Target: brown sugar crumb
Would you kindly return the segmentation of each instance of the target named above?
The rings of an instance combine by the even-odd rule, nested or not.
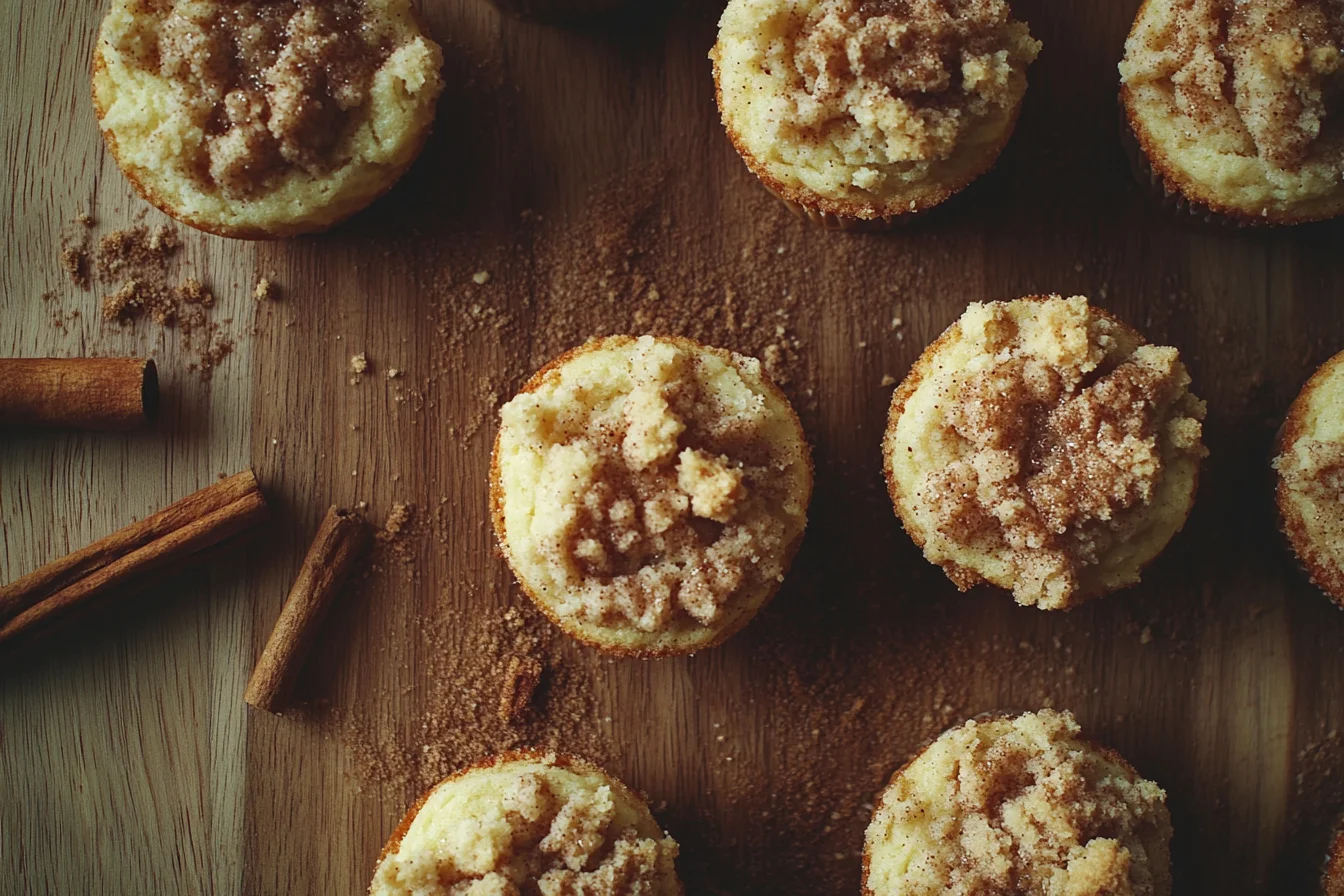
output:
[[[414,510],[414,504],[397,502],[393,504],[385,521],[382,531],[390,536],[396,536],[403,532],[413,516]]]
[[[202,0],[191,4],[177,3],[158,22],[155,52],[137,54],[146,68],[178,84],[176,112],[195,122],[206,134],[200,155],[186,172],[199,180],[216,185],[230,199],[255,195],[275,174],[291,167],[320,174],[337,162],[330,156],[352,109],[361,106],[367,98],[373,74],[393,49],[371,24],[364,3],[345,0],[318,3],[306,0],[224,2]]]
[[[541,662],[535,658],[523,656],[510,656],[505,669],[498,710],[498,715],[501,721],[512,722],[524,716],[531,707],[533,697],[539,687],[544,668]]]
[[[1102,346],[1114,344],[1105,320],[1088,321],[1085,300],[1071,299],[1041,310],[1043,314],[1060,314],[1051,348],[1029,343],[1005,303],[980,306],[984,329],[995,361],[964,380],[947,402],[944,419],[948,437],[966,446],[967,454],[926,475],[920,498],[932,509],[939,533],[961,545],[1000,540],[1018,566],[1014,593],[1019,601],[1055,608],[1069,605],[1081,589],[1081,569],[1097,564],[1106,550],[1129,535],[1137,521],[1131,511],[1150,506],[1170,457],[1177,453],[1205,454],[1200,439],[1203,406],[1188,394],[1189,377],[1174,348],[1143,345],[1110,358]]]
[[[798,86],[791,99],[798,129],[805,133],[835,126],[838,110],[885,148],[886,162],[941,160],[951,156],[962,134],[996,108],[1011,106],[1017,99],[1013,71],[1033,61],[1041,46],[1010,18],[1009,5],[1001,0],[913,0],[900,4],[867,3],[862,0],[823,0],[810,6],[793,54]],[[876,188],[883,174],[864,167],[854,183],[865,189]]]
[[[875,892],[899,892],[919,896],[974,896],[998,892],[1067,894],[1071,896],[1156,896],[1170,892],[1170,819],[1162,789],[1080,739],[1080,729],[1070,714],[1045,710],[1009,719],[973,721],[944,733],[892,781],[883,795],[868,832],[869,885]],[[907,843],[917,844],[915,856],[896,857]]]

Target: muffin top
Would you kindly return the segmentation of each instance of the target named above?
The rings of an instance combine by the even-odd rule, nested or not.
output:
[[[517,896],[521,893],[561,896],[580,893],[590,896],[674,896],[682,891],[673,866],[679,845],[662,832],[643,800],[599,769],[583,761],[553,754],[508,754],[459,773],[440,783],[428,794],[380,859],[370,889],[371,896]]]
[[[1022,22],[1013,21],[1005,0],[730,0],[720,20],[718,42],[713,51],[723,123],[753,170],[785,193],[801,190],[840,204],[826,210],[866,217],[904,213],[934,204],[988,167],[1006,137],[1026,88],[1025,69],[1041,49]]]
[[[972,720],[943,734],[896,775],[881,796],[865,836],[865,893],[871,896],[986,896],[1003,893],[1039,894],[1043,896],[1167,896],[1171,891],[1169,844],[1172,832],[1163,789],[1142,778],[1119,756],[1082,740],[1073,715],[1044,710],[1015,717]]]
[[[1229,208],[1267,217],[1295,209],[1308,218],[1323,200],[1344,198],[1344,114],[1341,69],[1344,64],[1344,0],[1149,0],[1144,6],[1127,41],[1120,72],[1131,122],[1150,156],[1195,199],[1218,209]]]
[[[773,592],[803,531],[811,481],[810,457],[795,414],[755,360],[681,339],[619,336],[592,341],[544,369],[503,409],[496,451],[496,525],[502,545],[525,588],[568,632],[600,646],[634,651],[675,652],[706,646],[747,619]]]
[[[1288,413],[1273,464],[1279,475],[1278,503],[1285,529],[1297,554],[1317,584],[1344,605],[1344,352],[1328,360],[1309,380]]]
[[[193,224],[214,223],[219,229],[283,226],[314,207],[338,206],[343,192],[361,185],[359,175],[402,162],[417,149],[441,86],[439,48],[422,35],[407,0],[116,0],[104,22],[95,57],[94,94],[103,130],[110,134],[118,160],[150,195]]]
[[[1198,460],[1205,454],[1200,431],[1205,405],[1188,392],[1189,377],[1174,348],[1146,345],[1134,330],[1090,306],[1084,297],[1050,297],[970,305],[959,321],[926,351],[894,396],[885,447],[889,487],[908,530],[960,588],[986,580],[1012,590],[1017,602],[1056,610],[1136,580],[1140,569],[1182,524],[1193,495]]]

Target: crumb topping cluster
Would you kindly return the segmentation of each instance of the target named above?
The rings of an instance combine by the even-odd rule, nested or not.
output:
[[[1081,730],[1071,714],[1045,710],[1008,720],[973,721],[944,733],[885,790],[869,831],[870,877],[886,872],[874,854],[879,847],[874,838],[888,838],[886,846],[918,844],[898,882],[888,881],[889,891],[918,896],[981,896],[992,893],[1029,893],[1056,896],[1160,896],[1170,891],[1166,846],[1171,830],[1163,789],[1110,760],[1079,738]]]
[[[366,104],[373,75],[395,48],[367,14],[363,0],[241,0],[178,0],[157,13],[155,32],[127,31],[118,49],[145,70],[159,74],[171,83],[174,111],[205,135],[199,155],[189,161],[187,173],[203,183],[216,185],[230,199],[255,195],[273,174],[289,167],[320,175],[342,163],[332,154],[353,110]]]
[[[1201,127],[1237,138],[1246,154],[1256,155],[1277,169],[1292,170],[1311,160],[1344,167],[1344,130],[1326,127],[1338,113],[1341,92],[1340,73],[1344,63],[1344,0],[1172,0],[1131,37],[1120,72],[1125,83],[1170,82],[1176,108]]]
[[[672,838],[643,838],[634,827],[618,827],[615,822],[618,813],[609,784],[560,795],[541,773],[523,773],[502,794],[504,824],[483,824],[469,854],[446,863],[433,849],[394,858],[392,865],[380,869],[375,888],[381,879],[395,881],[396,891],[452,896],[652,896],[667,876],[679,848]]]
[[[1314,539],[1318,544],[1335,545],[1344,544],[1344,443],[1322,440],[1303,436],[1273,461],[1285,487],[1310,503],[1313,510],[1312,518]]]
[[[777,580],[783,573],[791,540],[802,527],[781,511],[791,479],[780,474],[798,461],[766,436],[773,415],[763,395],[744,389],[730,400],[709,381],[701,356],[674,342],[641,337],[629,355],[628,390],[614,399],[593,407],[590,390],[578,383],[572,401],[556,403],[553,396],[525,391],[502,409],[503,426],[543,458],[531,534],[551,578],[562,585],[558,611],[596,622],[622,620],[645,632],[660,631],[682,618],[707,627],[720,619],[733,595]]]
[[[1082,569],[1099,563],[1107,549],[1130,536],[1142,520],[1138,512],[1150,504],[1172,454],[1204,455],[1201,439],[1203,404],[1188,393],[1189,377],[1174,348],[1142,345],[1127,351],[1116,341],[1117,323],[1093,313],[1082,297],[1042,301],[1026,333],[1006,302],[971,306],[961,324],[963,336],[984,339],[982,349],[992,360],[971,372],[944,370],[942,421],[945,437],[960,447],[956,460],[926,474],[917,499],[931,509],[939,534],[962,544],[988,544],[1009,556],[1015,569],[1014,593],[1019,602],[1050,608],[1067,606],[1079,596]]]
[[[855,128],[871,148],[874,162],[926,161],[949,158],[962,134],[993,109],[1010,107],[1021,97],[1014,79],[1036,56],[1041,45],[1031,38],[1024,23],[1012,21],[1005,0],[822,0],[812,5],[796,32],[791,60],[772,62],[793,67],[795,88],[784,100],[799,131],[823,134],[832,127]]]

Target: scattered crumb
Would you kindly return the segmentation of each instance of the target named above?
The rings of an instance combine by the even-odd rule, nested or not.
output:
[[[523,717],[531,706],[532,699],[540,683],[543,670],[542,664],[535,657],[514,655],[509,657],[506,664],[498,709],[498,715],[501,721],[513,722]]]
[[[389,379],[395,379],[399,378],[403,375],[403,371],[397,368],[388,368],[386,372],[386,377]]]
[[[384,523],[383,531],[389,535],[394,536],[402,533],[414,512],[414,504],[404,503],[394,503]]]
[[[896,379],[889,374],[884,374],[879,382],[882,387],[890,387],[896,384]]]
[[[489,282],[491,278],[491,274],[485,270],[479,270],[472,275],[473,282],[478,285],[483,285]]]
[[[256,284],[253,293],[254,300],[258,302],[270,301],[274,301],[278,299],[278,290],[269,278],[261,277]]]

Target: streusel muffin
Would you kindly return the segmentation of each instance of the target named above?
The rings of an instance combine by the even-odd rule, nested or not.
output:
[[[1042,712],[973,720],[944,733],[896,773],[878,801],[865,837],[862,890],[868,896],[977,896],[991,892],[1056,896],[1169,896],[1172,888],[1169,847],[1172,830],[1163,789],[1142,777],[1117,753],[1086,741],[1071,713]]]
[[[1027,85],[1025,70],[1041,50],[1023,22],[1014,21],[1006,0],[730,0],[720,20],[717,45],[711,50],[719,108],[729,137],[753,173],[796,210],[830,227],[887,222],[930,209],[990,169],[1011,135]]]
[[[679,847],[655,822],[644,799],[601,769],[576,757],[556,753],[516,752],[493,757],[452,775],[431,789],[410,809],[382,851],[369,891],[372,896],[502,896],[513,894],[613,896],[676,896],[683,891],[673,866]]]
[[[127,177],[147,200],[186,224],[219,235],[257,240],[326,229],[369,204],[393,185],[416,157],[428,134],[441,88],[441,49],[424,35],[408,0],[113,0],[94,48],[92,85],[95,109],[107,146]]]
[[[908,533],[962,591],[983,581],[1011,590],[1018,603],[1049,609],[1069,608],[1084,600],[1137,582],[1141,571],[1182,527],[1194,500],[1200,461],[1206,452],[1201,439],[1205,405],[1188,391],[1189,377],[1174,348],[1148,345],[1136,331],[1078,297],[1049,296],[973,305],[925,351],[893,396],[883,447],[889,492]]]
[[[1344,352],[1331,358],[1308,380],[1289,410],[1280,434],[1273,466],[1277,474],[1276,500],[1282,527],[1296,555],[1316,585],[1344,608]]]
[[[756,360],[677,337],[613,336],[588,342],[542,368],[502,410],[491,471],[492,516],[501,547],[524,590],[567,634],[610,653],[647,656],[686,653],[714,645],[742,627],[774,595],[802,538],[812,481],[810,453],[795,412]]]
[[[1128,127],[1142,152],[1155,185],[1197,214],[1213,213],[1242,224],[1287,224],[1333,217],[1344,208],[1344,92],[1341,88],[1344,40],[1344,0],[1145,0],[1127,41],[1120,71]]]

